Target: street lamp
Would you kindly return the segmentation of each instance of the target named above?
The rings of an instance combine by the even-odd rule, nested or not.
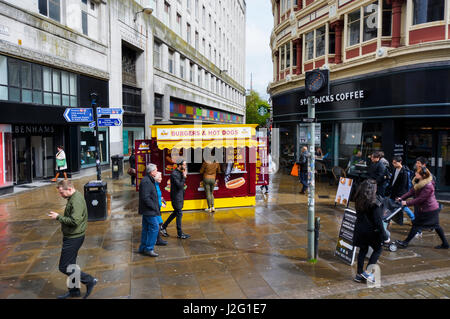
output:
[[[134,22],[136,22],[137,16],[138,14],[143,12],[144,13],[150,15],[152,14],[153,10],[154,9],[150,6],[149,5],[145,6],[142,10],[135,13],[134,18]]]
[[[90,94],[91,104],[93,110],[93,114],[95,125],[94,134],[95,138],[96,156],[97,179],[99,181],[101,181],[101,171],[99,153],[99,140],[98,133],[97,113],[96,109],[98,100],[98,93],[94,92]]]

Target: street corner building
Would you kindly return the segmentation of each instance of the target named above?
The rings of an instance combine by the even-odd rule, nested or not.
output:
[[[330,79],[330,92],[315,97],[316,117],[317,121],[315,142],[327,155],[329,169],[335,166],[346,169],[350,159],[357,149],[362,151],[363,160],[375,150],[383,150],[387,159],[400,154],[409,167],[413,168],[416,158],[422,156],[428,159],[431,171],[437,178],[436,190],[441,193],[450,191],[450,56],[450,2],[446,0],[370,0],[366,1],[354,0],[317,1],[309,0],[271,0],[274,20],[274,26],[270,40],[273,64],[273,81],[267,86],[273,103],[273,126],[279,129],[273,136],[281,146],[277,151],[282,165],[289,167],[298,157],[301,147],[308,144],[308,124],[303,121],[308,117],[305,90],[305,73],[315,69],[329,69]]]
[[[245,32],[246,5],[244,0],[220,1],[192,0],[187,1],[169,0],[35,0],[2,0],[0,4],[0,194],[12,192],[14,187],[54,177],[56,168],[56,146],[63,146],[67,157],[68,174],[72,177],[87,171],[96,172],[96,140],[92,123],[68,121],[64,114],[68,108],[120,108],[124,112],[108,116],[120,120],[120,126],[99,127],[99,158],[102,166],[109,167],[111,156],[118,155],[129,159],[135,140],[151,138],[150,126],[156,124],[163,125],[192,124],[199,121],[209,124],[241,124],[245,122]],[[94,104],[92,96],[94,92],[98,96]]]

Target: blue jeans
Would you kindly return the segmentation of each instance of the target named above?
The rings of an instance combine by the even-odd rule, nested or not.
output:
[[[148,216],[142,215],[142,225],[141,244],[139,248],[139,252],[152,251],[156,242],[159,230],[158,218],[156,216],[152,217],[153,216]]]
[[[303,183],[303,187],[302,191],[306,191],[308,188],[308,172],[306,171],[300,171],[299,175],[299,179],[301,183],[302,185]]]

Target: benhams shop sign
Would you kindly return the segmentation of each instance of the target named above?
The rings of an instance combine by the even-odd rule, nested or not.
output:
[[[328,103],[338,101],[343,101],[357,99],[363,99],[364,97],[364,91],[362,90],[358,90],[360,91],[355,91],[339,93],[334,94],[325,96],[315,97],[314,103],[317,104],[324,103]],[[307,99],[301,99],[300,105],[303,106],[303,105],[307,105]]]
[[[195,139],[224,139],[247,138],[251,138],[252,131],[252,127],[247,127],[229,128],[223,127],[225,128],[157,128],[157,140],[172,140]]]

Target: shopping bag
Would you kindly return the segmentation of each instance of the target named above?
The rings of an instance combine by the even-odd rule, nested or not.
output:
[[[130,167],[131,168],[128,168],[127,174],[131,176],[135,176],[136,175],[136,171],[135,169]]]
[[[63,167],[66,165],[66,161],[65,159],[59,160],[61,159],[56,159],[57,167]]]
[[[293,166],[290,174],[293,176],[297,176],[298,178],[298,172],[299,170],[298,165],[296,162]]]

